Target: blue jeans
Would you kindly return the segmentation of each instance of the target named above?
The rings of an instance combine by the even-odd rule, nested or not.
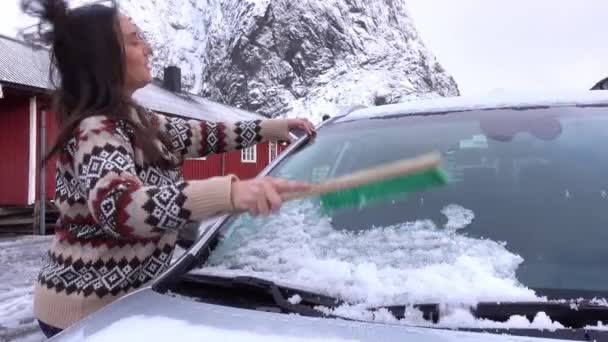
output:
[[[51,326],[39,320],[38,319],[38,323],[44,335],[48,338],[50,338],[54,336],[62,331],[62,329]]]

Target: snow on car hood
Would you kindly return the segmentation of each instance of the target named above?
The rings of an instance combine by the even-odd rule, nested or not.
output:
[[[321,339],[292,337],[291,336],[262,334],[254,332],[246,331],[222,329],[208,326],[191,324],[185,321],[161,317],[133,316],[118,321],[87,338],[86,342],[125,341],[144,341],[151,342],[155,341],[164,342],[173,340],[186,341],[212,341],[221,340],[224,342],[239,341],[290,342],[320,341],[327,342],[351,342],[357,340],[327,337]]]
[[[517,281],[515,272],[524,259],[510,252],[505,244],[486,239],[467,237],[463,233],[474,218],[474,213],[457,205],[450,205],[441,212],[449,218],[447,224],[441,227],[429,220],[404,223],[387,227],[375,227],[356,233],[333,229],[329,218],[323,217],[318,206],[309,201],[287,203],[280,213],[265,219],[243,215],[233,223],[204,267],[192,272],[227,276],[242,275],[257,276],[280,283],[340,298],[352,303],[374,306],[434,302],[449,304],[474,304],[481,301],[506,301],[543,300]]]
[[[397,331],[395,326],[387,326],[370,324],[366,326],[361,323],[327,320],[318,320],[295,316],[277,318],[255,312],[249,311],[253,316],[236,318],[219,315],[227,321],[220,325],[197,322],[155,315],[134,315],[117,319],[91,334],[87,334],[83,328],[70,330],[65,334],[59,336],[59,340],[66,342],[129,341],[164,342],[174,340],[185,342],[213,341],[218,340],[225,342],[238,341],[291,342],[312,341],[335,342],[413,340],[436,342],[453,342],[507,341],[511,342],[522,341],[557,341],[550,339],[455,331],[417,328],[401,326]],[[257,326],[249,326],[253,320]],[[249,322],[241,318],[250,318]]]

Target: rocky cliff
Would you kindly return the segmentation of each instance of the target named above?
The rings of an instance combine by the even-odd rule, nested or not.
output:
[[[420,97],[459,95],[456,82],[441,66],[420,39],[403,0],[163,0],[141,2],[137,0],[123,0],[121,6],[144,30],[155,50],[153,61],[155,71],[158,75],[165,65],[172,64],[182,67],[184,84],[189,91],[207,96],[215,100],[270,116],[283,115],[306,115],[316,121],[324,114],[333,115],[342,108],[354,104],[373,105],[398,102]]]

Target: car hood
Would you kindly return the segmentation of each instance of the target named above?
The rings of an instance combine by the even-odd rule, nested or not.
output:
[[[183,341],[199,341],[221,339],[225,342],[230,341],[337,341],[426,341],[433,342],[462,341],[551,341],[547,339],[496,335],[485,333],[462,332],[384,324],[369,323],[321,318],[317,318],[242,309],[196,302],[185,297],[165,295],[155,292],[148,287],[126,296],[105,308],[82,320],[55,337],[50,341],[161,341],[166,342],[171,339]]]

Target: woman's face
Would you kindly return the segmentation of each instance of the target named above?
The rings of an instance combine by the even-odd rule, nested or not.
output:
[[[149,57],[151,53],[150,47],[140,34],[139,30],[129,17],[120,14],[119,19],[119,24],[124,44],[125,50],[126,78],[125,78],[127,90],[131,93],[147,85],[152,79],[149,63]]]

